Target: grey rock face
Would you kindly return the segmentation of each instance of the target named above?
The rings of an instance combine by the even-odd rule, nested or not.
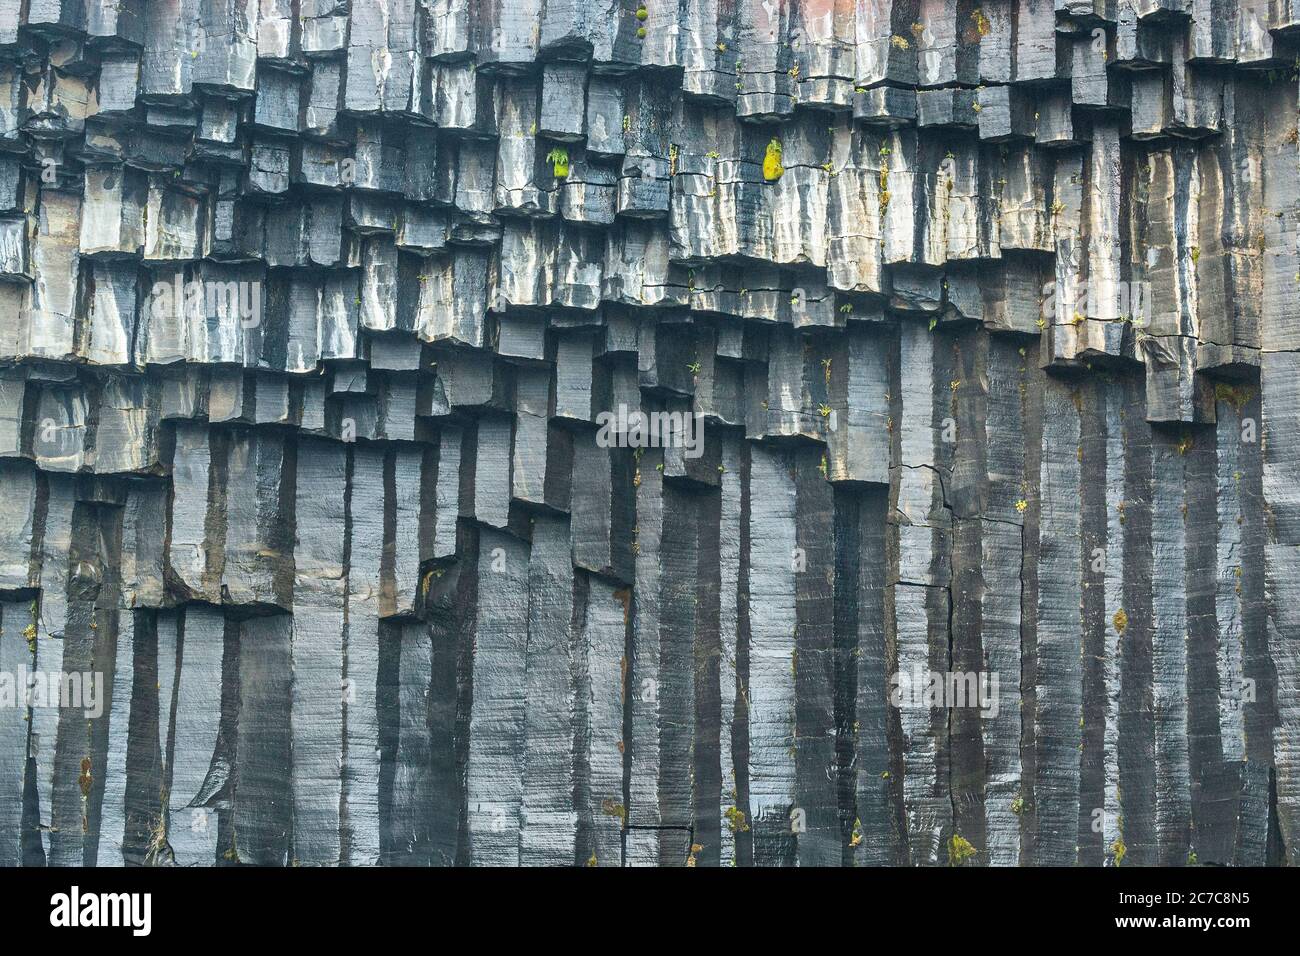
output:
[[[1300,863],[1300,171],[1295,5],[1244,0],[982,0],[585,0],[92,0],[1,4],[0,27],[0,865],[1146,865]]]

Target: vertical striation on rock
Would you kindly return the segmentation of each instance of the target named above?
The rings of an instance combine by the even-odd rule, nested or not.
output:
[[[0,865],[1147,865],[1300,863],[1300,323],[1297,23],[1290,4],[1234,0],[942,3],[937,0],[424,0],[5,3],[0,30]]]

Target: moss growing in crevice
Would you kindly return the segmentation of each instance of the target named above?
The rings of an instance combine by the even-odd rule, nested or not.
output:
[[[1122,837],[1115,839],[1111,846],[1114,861],[1114,865],[1118,867],[1122,865],[1127,849]]]
[[[972,844],[959,834],[954,833],[948,843],[948,852],[949,866],[961,866],[968,860],[976,855],[977,851]]]
[[[546,157],[546,161],[552,164],[553,173],[556,178],[567,178],[570,170],[568,150],[562,147],[557,147],[550,150]]]

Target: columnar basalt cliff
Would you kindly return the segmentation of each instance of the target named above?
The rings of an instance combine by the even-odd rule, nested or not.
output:
[[[1300,4],[1253,0],[0,0],[0,864],[1111,865],[1300,863],[1300,148],[1296,141]]]

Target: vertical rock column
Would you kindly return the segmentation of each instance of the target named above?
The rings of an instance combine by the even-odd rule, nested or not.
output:
[[[941,845],[952,824],[948,762],[948,712],[944,706],[931,707],[931,679],[942,687],[950,670],[951,513],[944,485],[945,475],[937,468],[936,451],[951,398],[951,385],[938,379],[935,341],[924,324],[913,320],[900,324],[897,395],[892,401],[897,414],[891,416],[899,435],[899,456],[891,491],[891,523],[897,528],[897,564],[891,571],[894,646],[896,650],[891,703],[897,710],[902,732],[902,788],[911,864],[932,865],[947,861]]]
[[[792,865],[795,860],[795,833],[806,826],[806,811],[797,806],[796,741],[796,595],[796,485],[784,456],[756,445],[751,452],[750,472],[749,603],[750,616],[748,697],[749,787],[755,866]]]
[[[524,762],[528,601],[529,546],[512,536],[484,528],[479,533],[477,625],[473,661],[473,706],[470,719],[467,782],[469,857],[476,865],[517,865],[519,861]]]
[[[166,836],[172,859],[179,865],[214,864],[218,842],[218,817],[209,804],[231,769],[228,764],[214,764],[222,711],[223,664],[227,624],[221,609],[194,603],[177,614],[175,626],[159,633],[160,661],[165,658],[171,666],[159,666],[159,685],[166,683],[165,708],[160,707],[160,736],[165,740],[167,809]]]
[[[574,804],[577,765],[575,724],[581,703],[578,698],[580,664],[572,628],[575,615],[574,574],[570,558],[570,535],[567,519],[541,515],[533,520],[528,583],[528,643],[525,662],[528,704],[525,715],[524,767],[521,819],[520,862],[524,865],[573,865],[575,861],[578,819]],[[621,806],[622,799],[609,797]]]
[[[345,570],[348,516],[348,449],[340,443],[302,439],[297,448],[295,575],[293,598],[293,678],[291,718],[293,730],[293,793],[294,857],[301,865],[341,863],[341,832],[342,771],[344,756],[344,704],[349,694],[344,679],[345,614],[347,581]],[[325,489],[339,489],[342,493],[320,494]]]
[[[1037,634],[1036,782],[1037,828],[1034,862],[1040,865],[1075,865],[1079,817],[1082,696],[1081,550],[1079,500],[1081,455],[1078,398],[1068,384],[1047,376],[1044,380],[1045,396],[1039,505],[1040,509],[1039,536]]]

